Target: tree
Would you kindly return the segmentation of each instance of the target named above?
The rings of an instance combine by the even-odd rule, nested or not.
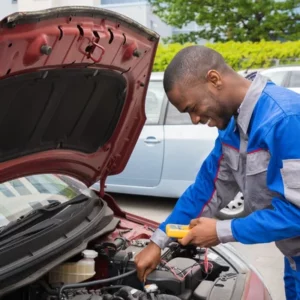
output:
[[[300,0],[202,0],[149,0],[155,14],[168,24],[178,28],[181,28],[191,22],[196,22],[202,29],[186,34],[175,35],[170,39],[174,42],[195,42],[200,38],[213,41],[227,41],[231,40],[238,41],[252,41],[254,42],[262,40],[298,40],[300,36]]]

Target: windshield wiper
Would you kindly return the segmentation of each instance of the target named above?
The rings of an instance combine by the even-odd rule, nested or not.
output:
[[[49,204],[49,205],[36,209],[21,217],[18,219],[22,218],[22,219],[34,214],[42,212],[51,212],[62,209],[70,205],[78,204],[83,202],[87,200],[89,198],[85,195],[81,194],[70,200],[63,203],[57,200],[46,200],[52,203]]]
[[[22,240],[24,243],[25,239],[29,238],[34,235],[38,234],[53,227],[57,225],[61,222],[61,220],[53,219],[49,220],[46,220],[23,231],[15,234],[11,237],[2,239],[1,237],[0,242],[0,249],[3,249],[3,247],[11,246],[14,245],[21,240]]]
[[[62,203],[56,200],[47,200],[53,202],[48,205],[41,208],[36,209],[20,217],[16,220],[11,222],[5,226],[0,228],[0,239],[25,226],[30,224],[35,221],[42,219],[41,220],[49,218],[53,215],[58,213],[58,212],[71,205],[78,204],[83,202],[90,198],[82,194],[77,196],[71,200]]]

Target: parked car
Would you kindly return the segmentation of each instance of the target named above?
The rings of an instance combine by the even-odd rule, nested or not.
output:
[[[132,152],[144,123],[145,93],[148,83],[159,36],[135,22],[114,12],[88,7],[65,7],[40,11],[13,14],[0,22],[0,89],[2,97],[0,103],[0,214],[1,218],[0,239],[0,298],[6,300],[62,300],[145,299],[162,300],[225,299],[266,300],[271,298],[259,274],[250,266],[227,244],[209,249],[206,262],[205,250],[193,246],[183,247],[176,241],[162,251],[162,263],[149,275],[145,286],[138,281],[134,261],[135,255],[145,247],[158,223],[122,211],[112,196],[104,192],[106,176],[122,171]],[[90,188],[97,180],[101,181],[100,192]]]
[[[150,82],[148,88],[145,107],[147,119],[134,150],[124,171],[120,174],[108,177],[106,187],[106,191],[153,196],[172,197],[179,197],[184,190],[193,182],[202,162],[212,149],[217,133],[217,129],[202,125],[193,125],[188,114],[182,114],[172,105],[167,100],[163,87],[163,73],[152,73]]]
[[[260,71],[260,73],[267,77],[277,85],[285,87],[298,93],[300,93],[300,66],[278,66],[280,67],[275,67]]]

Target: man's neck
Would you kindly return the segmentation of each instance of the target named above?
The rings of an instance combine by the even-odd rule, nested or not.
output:
[[[237,112],[233,115],[238,115],[240,106],[241,106],[242,102],[243,102],[248,90],[250,87],[252,82],[244,78],[238,78],[232,87],[233,93],[233,97],[232,101],[234,106],[234,111]]]

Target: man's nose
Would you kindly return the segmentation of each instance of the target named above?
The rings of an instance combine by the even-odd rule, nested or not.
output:
[[[196,125],[199,124],[200,120],[200,117],[197,115],[193,113],[190,113],[190,116],[192,123]]]

